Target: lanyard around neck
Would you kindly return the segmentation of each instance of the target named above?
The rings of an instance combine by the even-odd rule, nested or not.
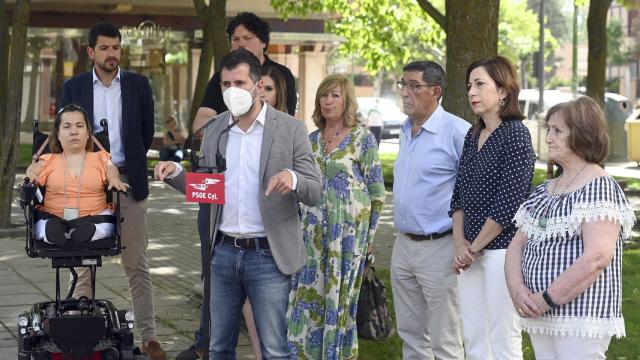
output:
[[[85,152],[82,162],[81,169],[78,178],[76,202],[76,207],[79,211],[80,205],[79,207],[80,201],[80,191],[84,169],[87,153]],[[64,204],[66,208],[68,196],[67,189],[67,173],[71,174],[69,169],[67,163],[66,157],[63,150],[62,154],[64,173],[64,192],[65,202]]]

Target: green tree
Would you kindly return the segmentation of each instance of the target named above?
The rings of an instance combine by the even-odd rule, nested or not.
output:
[[[289,16],[323,12],[331,14],[332,18],[327,22],[327,30],[343,37],[345,41],[340,47],[340,54],[354,56],[365,64],[365,70],[374,75],[381,70],[394,71],[411,59],[430,58],[445,62],[448,76],[448,86],[442,103],[448,110],[468,120],[475,118],[468,105],[466,91],[466,67],[474,60],[496,55],[500,38],[500,52],[515,61],[534,49],[537,39],[537,22],[535,13],[526,9],[525,1],[473,0],[323,0],[271,0],[272,5],[285,19]],[[498,27],[498,17],[503,19]],[[446,52],[440,51],[446,45]]]
[[[529,8],[525,0],[521,0],[501,1],[500,8],[500,12],[498,52],[502,55],[508,58],[516,64],[538,50],[539,28],[536,12]],[[546,29],[545,40],[548,50],[557,47],[557,41],[548,28]]]
[[[607,25],[607,62],[612,65],[624,65],[632,59],[629,49],[627,49],[623,41],[624,33],[623,27],[621,22],[617,20],[611,20]]]
[[[210,78],[210,71],[213,60],[215,59],[216,69],[219,62],[224,55],[229,52],[230,47],[226,37],[226,0],[212,0],[208,1],[209,5],[205,4],[205,0],[193,0],[196,11],[203,24],[203,39],[194,92],[191,105],[189,121],[187,128],[191,130],[193,121],[204,95],[207,84]]]
[[[22,86],[15,86],[22,84],[23,78],[27,39],[27,31],[30,13],[30,0],[16,0],[13,11],[11,38],[8,34],[8,24],[6,12],[5,0],[0,0],[0,100],[0,140],[0,228],[6,228],[10,226],[11,203],[19,149],[19,127],[21,115]]]
[[[545,27],[549,30],[552,36],[558,41],[563,42],[571,40],[571,19],[569,15],[571,11],[571,7],[567,8],[568,2],[567,0],[544,0]],[[528,8],[536,14],[538,13],[540,6],[540,0],[527,0]],[[548,36],[545,32],[545,38]]]

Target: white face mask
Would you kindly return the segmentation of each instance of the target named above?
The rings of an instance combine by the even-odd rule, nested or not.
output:
[[[233,116],[241,116],[247,113],[251,108],[253,104],[255,99],[252,97],[251,92],[257,86],[257,82],[252,89],[248,91],[244,89],[236,87],[231,87],[225,90],[223,94],[223,99],[225,104],[228,108]]]

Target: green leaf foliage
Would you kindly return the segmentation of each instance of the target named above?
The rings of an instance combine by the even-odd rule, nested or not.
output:
[[[340,45],[338,51],[339,55],[350,57],[364,65],[367,72],[374,75],[383,70],[393,70],[410,59],[419,57],[438,58],[442,56],[439,50],[444,46],[444,32],[430,17],[425,14],[415,1],[409,0],[329,0],[325,1],[313,0],[292,1],[282,0],[272,0],[272,5],[285,19],[292,15],[302,16],[322,12],[332,14],[332,20],[327,21],[327,31],[343,37],[345,41]]]
[[[517,65],[520,60],[527,58],[539,49],[539,31],[538,16],[536,12],[529,7],[526,0],[511,0],[509,1],[501,1],[500,6],[499,39],[498,45],[500,54],[508,58]],[[547,18],[545,28],[545,54],[550,54],[559,46],[558,41],[549,27]]]
[[[444,64],[445,31],[413,0],[271,0],[272,7],[285,19],[294,16],[307,16],[311,14],[323,13],[329,15],[330,19],[326,23],[326,31],[344,37],[344,42],[339,46],[338,54],[350,58],[363,65],[369,74],[375,75],[382,70],[392,71],[413,59],[432,59]],[[527,7],[527,0],[501,1],[500,10],[499,39],[499,52],[515,62],[536,50],[538,46],[538,25],[536,13]],[[444,0],[430,1],[437,8],[444,14]],[[556,47],[555,39],[547,32],[547,47]]]

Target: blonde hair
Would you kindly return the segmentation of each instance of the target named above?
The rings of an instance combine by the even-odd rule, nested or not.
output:
[[[315,102],[315,108],[312,117],[314,124],[320,129],[324,129],[326,125],[326,119],[321,115],[320,100],[321,96],[337,86],[340,88],[344,101],[343,123],[347,127],[354,127],[357,123],[357,118],[356,116],[358,108],[354,86],[348,78],[342,75],[328,75],[320,84],[316,93]]]

